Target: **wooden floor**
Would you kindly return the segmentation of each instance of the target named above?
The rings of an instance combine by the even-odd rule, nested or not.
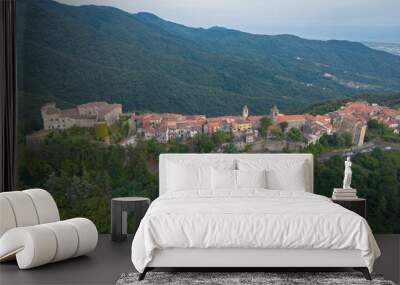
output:
[[[110,235],[100,235],[98,245],[95,251],[87,256],[83,256],[27,270],[19,270],[15,262],[0,264],[0,285],[19,284],[81,284],[115,284],[122,273],[135,271],[130,258],[132,237],[124,242],[116,243],[111,241]]]
[[[125,242],[117,243],[111,242],[110,235],[100,235],[97,249],[88,256],[85,256],[28,270],[19,270],[15,262],[4,263],[0,265],[0,285],[19,284],[115,284],[119,277],[122,273],[135,271],[130,259],[130,249],[132,237]],[[375,263],[375,272],[383,274],[385,278],[393,281],[398,284],[400,283],[400,235],[375,235],[382,252],[382,256]]]

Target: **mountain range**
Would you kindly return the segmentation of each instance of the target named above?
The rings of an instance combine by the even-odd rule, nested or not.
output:
[[[310,105],[327,100],[338,99],[366,92],[383,93],[400,90],[400,57],[395,55],[369,48],[361,43],[335,40],[324,41],[303,39],[292,35],[255,35],[222,27],[202,28],[192,28],[164,20],[150,13],[131,14],[115,8],[102,6],[71,6],[48,0],[17,0],[17,48],[19,105],[21,117],[35,128],[39,124],[40,106],[45,102],[54,101],[63,108],[86,102],[103,100],[122,103],[125,111],[130,110],[215,115],[239,113],[243,105],[247,104],[252,114],[266,114],[274,103],[284,112],[296,112]]]

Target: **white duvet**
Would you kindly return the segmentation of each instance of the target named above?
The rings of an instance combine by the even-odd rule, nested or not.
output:
[[[360,216],[332,202],[328,198],[318,195],[305,192],[249,189],[231,192],[220,192],[217,196],[204,193],[200,195],[195,191],[174,192],[165,194],[155,200],[142,220],[133,241],[132,248],[132,261],[136,269],[141,273],[151,260],[155,249],[176,248],[255,248],[326,249],[359,249],[367,266],[371,272],[374,261],[381,254],[367,222]]]

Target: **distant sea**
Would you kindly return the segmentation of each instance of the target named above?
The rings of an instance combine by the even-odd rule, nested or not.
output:
[[[400,43],[388,43],[370,42],[363,42],[365,45],[373,49],[380,50],[390,53],[400,56]]]

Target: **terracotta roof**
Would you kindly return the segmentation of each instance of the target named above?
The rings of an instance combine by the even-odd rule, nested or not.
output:
[[[167,113],[159,115],[164,119],[177,119],[183,117],[183,116],[179,114],[170,113]]]
[[[381,110],[383,108],[382,107],[376,104],[372,104],[372,105],[367,102],[359,101],[355,101],[357,102],[351,102],[347,103],[344,107],[341,108],[341,111],[347,112],[360,113],[365,113],[367,114],[377,112]]]
[[[147,113],[142,115],[142,120],[161,120],[161,116],[159,114],[151,113]]]
[[[45,113],[50,115],[53,114],[60,114],[61,112],[61,110],[57,108],[49,107],[45,109]]]
[[[209,127],[216,127],[221,125],[222,123],[222,121],[210,121],[212,122],[208,121],[207,124]]]
[[[91,119],[102,118],[108,113],[117,108],[122,108],[122,104],[109,104],[105,102],[91,102],[84,104],[80,105],[74,108],[66,109],[62,110],[58,108],[49,105],[45,106],[45,110],[46,114],[58,114],[62,118],[87,119]],[[98,115],[94,114],[79,114],[79,108],[93,108],[98,107]]]
[[[257,122],[261,120],[262,116],[250,116],[246,119],[249,120],[251,122]]]
[[[310,117],[306,115],[307,120],[324,125],[328,125],[331,124],[331,120],[329,116],[322,115],[312,116],[312,118],[310,118]]]
[[[316,121],[316,116],[314,116],[310,114],[305,114],[305,119],[308,121]]]
[[[240,116],[220,116],[218,117],[213,117],[207,118],[207,121],[225,121],[230,122],[238,118],[243,118]]]
[[[210,123],[217,123],[215,122],[221,123],[226,120],[222,117],[211,117],[213,118],[208,118],[207,121],[208,125]]]
[[[251,123],[245,119],[241,117],[238,118],[236,118],[234,122],[236,124],[246,124]]]
[[[108,103],[103,101],[99,102],[91,102],[83,104],[76,106],[79,108],[101,108],[107,105],[108,105]]]
[[[87,115],[79,114],[79,112],[77,108],[73,108],[69,109],[61,110],[60,115],[61,118],[65,118],[82,119],[95,119],[98,117],[95,115]]]
[[[383,110],[382,110],[385,115],[390,116],[396,116],[400,115],[400,110],[393,109],[389,108],[383,108]]]
[[[206,118],[206,116],[204,115],[186,115],[185,118],[187,120],[205,120]]]
[[[161,122],[161,126],[176,127],[177,123],[177,121],[175,120],[164,120]]]
[[[282,114],[278,115],[277,120],[278,122],[291,121],[305,121],[305,115],[280,115]]]
[[[196,122],[188,121],[179,121],[181,122],[177,122],[177,127],[180,128],[192,128],[197,127],[195,128],[202,127],[202,124]]]
[[[101,118],[115,109],[122,109],[122,105],[120,104],[108,104],[103,107],[101,107],[98,113],[99,117]]]

